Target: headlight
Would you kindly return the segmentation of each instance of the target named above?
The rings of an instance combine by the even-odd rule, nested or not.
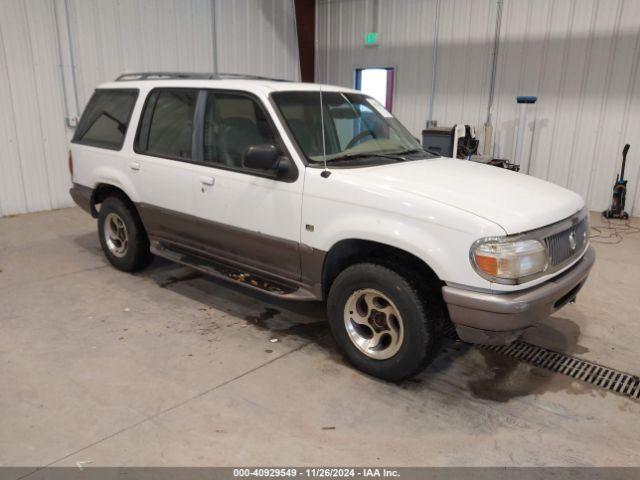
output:
[[[540,241],[531,239],[527,240],[516,240],[505,238],[488,238],[477,241],[472,247],[470,254],[473,267],[483,277],[498,283],[517,284],[522,279],[531,275],[538,274],[545,271],[548,266],[548,255],[545,247]]]

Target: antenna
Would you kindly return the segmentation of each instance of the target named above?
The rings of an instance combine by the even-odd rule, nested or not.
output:
[[[327,178],[330,176],[331,172],[327,169],[326,150],[325,132],[324,125],[323,102],[322,90],[322,86],[320,83],[319,86],[320,103],[321,121],[322,143],[324,170],[321,174],[322,178]]]

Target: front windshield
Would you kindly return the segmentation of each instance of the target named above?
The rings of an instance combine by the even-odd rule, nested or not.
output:
[[[273,98],[294,137],[308,159],[314,162],[323,162],[322,127],[322,117],[324,121],[325,144],[327,161],[359,156],[391,155],[418,151],[422,152],[421,145],[382,105],[372,98],[359,94],[335,92],[322,92],[323,108],[322,116],[320,108],[320,96],[318,91],[274,92]]]

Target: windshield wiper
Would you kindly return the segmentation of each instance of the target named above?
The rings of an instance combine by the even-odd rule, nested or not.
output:
[[[385,158],[398,161],[406,161],[407,159],[397,154],[392,154],[372,153],[374,152],[367,153],[361,152],[363,153],[355,153],[347,154],[336,157],[329,159],[327,159],[327,163],[335,161],[355,159],[362,158]]]
[[[398,152],[392,152],[392,155],[408,155],[412,154],[425,153],[436,156],[442,156],[436,152],[427,149],[421,148],[412,148],[414,149],[409,149]]]

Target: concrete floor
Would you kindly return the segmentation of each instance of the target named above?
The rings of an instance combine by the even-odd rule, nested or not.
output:
[[[280,302],[245,289],[201,277],[190,270],[158,260],[142,274],[128,275],[108,266],[99,249],[95,221],[76,208],[0,219],[0,466],[74,465],[76,461],[91,461],[93,465],[440,465],[640,466],[640,403],[462,344],[449,342],[435,363],[417,379],[397,386],[367,377],[343,363],[331,340],[322,305]],[[591,278],[578,300],[528,334],[526,340],[640,375],[640,234],[626,236],[619,245],[596,244],[599,257]]]

